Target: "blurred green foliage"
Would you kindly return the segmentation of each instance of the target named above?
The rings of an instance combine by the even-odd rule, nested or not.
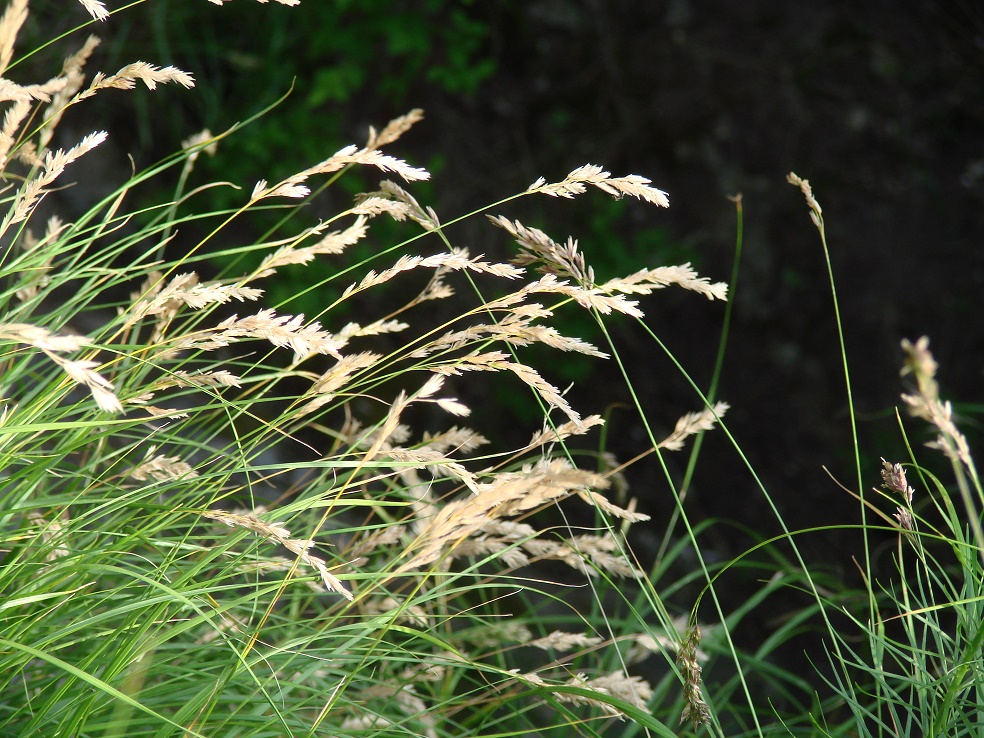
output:
[[[286,12],[272,4],[230,3],[220,7],[180,0],[158,0],[122,17],[113,39],[111,55],[123,60],[138,49],[141,57],[195,71],[198,88],[168,122],[177,140],[187,135],[189,118],[217,132],[273,103],[293,87],[292,95],[275,113],[254,123],[250,131],[227,142],[212,168],[231,181],[248,180],[261,171],[269,180],[319,161],[356,137],[363,138],[369,124],[379,125],[415,106],[416,92],[424,85],[460,97],[474,96],[483,81],[495,72],[495,61],[485,53],[486,24],[468,10],[473,3],[462,0],[430,0],[414,3],[379,0],[325,0],[302,3]],[[151,147],[161,125],[159,106],[139,110],[137,133],[141,147]]]

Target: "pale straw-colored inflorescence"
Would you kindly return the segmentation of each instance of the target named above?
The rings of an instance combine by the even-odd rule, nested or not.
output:
[[[911,394],[903,394],[902,399],[909,407],[911,414],[933,425],[938,431],[937,439],[931,446],[940,449],[974,473],[974,464],[966,438],[959,430],[953,420],[953,413],[951,403],[940,399],[939,388],[935,378],[937,365],[929,349],[929,338],[924,336],[913,343],[903,338],[902,347],[905,357],[905,362],[901,373],[903,377],[910,376],[916,381],[916,391]]]
[[[580,167],[569,173],[565,179],[558,183],[548,184],[545,179],[540,178],[527,188],[527,192],[544,194],[556,197],[572,198],[585,192],[588,185],[595,187],[618,199],[627,195],[663,207],[669,207],[667,192],[651,187],[650,179],[637,175],[630,175],[622,177],[613,177],[600,166],[587,164]]]
[[[308,552],[316,544],[313,540],[293,538],[283,523],[267,523],[258,516],[266,510],[231,512],[215,509],[203,511],[203,517],[215,520],[233,528],[243,528],[253,532],[272,543],[279,544],[295,555],[299,562],[317,571],[326,589],[342,594],[346,599],[353,600],[353,595],[328,568],[325,560]]]

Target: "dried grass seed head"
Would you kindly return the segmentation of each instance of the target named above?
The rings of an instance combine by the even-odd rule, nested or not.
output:
[[[261,180],[255,185],[250,199],[252,203],[270,197],[279,197],[302,198],[310,194],[310,189],[303,183],[313,175],[333,173],[353,164],[373,166],[385,172],[394,172],[407,181],[427,180],[431,176],[425,169],[412,167],[407,162],[382,153],[375,149],[359,149],[352,144],[341,149],[327,159],[309,168],[287,178],[274,186],[268,186],[267,180]]]
[[[663,207],[669,207],[668,194],[663,191],[650,186],[652,180],[638,175],[628,175],[624,177],[614,178],[600,166],[588,164],[573,170],[563,181],[548,185],[542,177],[528,187],[527,192],[536,192],[556,197],[571,198],[586,191],[586,185],[593,186],[616,198],[620,198],[627,195]]]
[[[953,460],[963,464],[976,478],[976,471],[966,438],[958,429],[953,419],[952,405],[949,401],[941,401],[935,376],[938,366],[928,347],[929,339],[924,335],[913,344],[904,338],[901,345],[906,356],[904,365],[901,372],[902,376],[912,375],[916,379],[917,391],[915,395],[903,394],[902,399],[908,405],[911,414],[924,420],[937,428],[939,434],[936,440],[927,445],[942,451]]]
[[[817,228],[822,230],[823,226],[822,219],[822,210],[820,205],[814,197],[811,186],[808,180],[801,178],[791,171],[787,176],[787,181],[791,184],[799,188],[804,196],[810,211],[810,216],[812,221]]]
[[[700,411],[687,414],[678,419],[674,431],[666,438],[658,444],[659,448],[669,450],[682,450],[685,439],[700,432],[711,430],[714,426],[725,414],[730,406],[724,402],[718,402],[711,408],[705,408]]]
[[[728,288],[727,283],[711,283],[707,277],[699,277],[689,262],[682,265],[658,267],[651,269],[643,269],[631,275],[611,280],[601,285],[601,289],[607,292],[618,292],[626,294],[650,294],[654,290],[673,285],[702,294],[711,300],[726,300]]]
[[[424,118],[424,110],[416,108],[403,115],[390,121],[378,134],[373,126],[369,126],[369,134],[366,146],[367,149],[376,149],[396,141],[413,126]]]
[[[602,637],[588,635],[580,633],[573,633],[556,630],[546,636],[529,642],[527,645],[545,650],[569,651],[574,649],[591,648],[600,645],[603,641]]]
[[[14,45],[19,32],[28,15],[28,0],[10,0],[0,20],[0,75],[6,72],[13,55]]]
[[[96,20],[106,20],[109,18],[110,14],[102,0],[79,0],[84,9]]]

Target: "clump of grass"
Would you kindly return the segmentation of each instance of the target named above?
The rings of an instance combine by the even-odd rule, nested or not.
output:
[[[984,539],[979,535],[983,493],[967,441],[955,424],[950,403],[941,401],[935,379],[936,367],[925,336],[914,342],[902,341],[905,360],[902,375],[914,379],[915,388],[901,397],[912,415],[932,425],[937,437],[927,445],[942,452],[951,464],[954,482],[950,485],[924,467],[911,445],[909,464],[882,462],[882,496],[896,509],[889,515],[873,502],[870,510],[898,535],[890,575],[865,581],[873,617],[865,620],[851,613],[853,626],[862,638],[860,647],[852,632],[836,631],[831,634],[837,645],[833,687],[862,736],[929,735],[978,736],[984,721],[981,696],[984,685],[984,610]],[[921,489],[909,483],[912,470],[919,476]],[[879,535],[879,526],[865,528],[866,535]]]
[[[663,700],[678,712],[682,693],[667,688],[684,627],[651,597],[660,624],[648,625],[645,614],[616,623],[600,594],[623,579],[644,588],[646,576],[627,548],[626,531],[648,517],[607,497],[615,472],[578,469],[564,443],[602,424],[600,416],[580,414],[540,370],[523,362],[520,349],[532,343],[601,359],[607,353],[545,324],[555,310],[570,302],[601,316],[616,312],[642,317],[636,297],[673,285],[721,300],[727,291],[687,267],[657,267],[599,284],[575,241],[560,242],[503,215],[492,220],[520,244],[513,262],[494,263],[449,242],[436,211],[390,180],[324,221],[290,231],[290,221],[257,243],[229,244],[230,225],[265,207],[290,212],[353,167],[370,167],[412,183],[429,174],[381,151],[423,118],[416,110],[306,169],[271,184],[262,178],[234,211],[196,209],[207,186],[187,191],[196,158],[222,141],[208,132],[189,138],[182,152],[132,177],[80,215],[59,217],[55,195],[68,167],[107,139],[98,132],[65,149],[51,149],[64,110],[106,90],[193,84],[191,74],[138,62],[85,84],[84,70],[99,42],[91,36],[50,81],[39,85],[3,83],[6,109],[0,145],[6,189],[0,289],[0,532],[0,730],[10,735],[455,735],[559,730],[598,734],[615,717],[667,736]],[[451,383],[503,373],[543,407],[543,424],[520,449],[491,449],[480,431],[457,424],[472,410],[452,393]],[[279,270],[318,259],[339,260],[323,311],[312,319],[263,304],[264,288]],[[666,195],[640,176],[615,177],[598,166],[584,166],[554,184],[539,180],[518,196],[576,197],[590,187],[666,207]],[[413,298],[342,326],[333,317],[337,306],[412,272],[430,275]],[[372,219],[382,216],[410,222],[414,235],[379,251],[372,269],[341,262],[345,249],[369,237]],[[428,304],[485,279],[497,293],[438,326],[428,322]],[[680,449],[687,437],[711,428],[727,408],[720,403],[682,418],[671,435],[653,448]],[[7,76],[28,1],[13,0],[0,21],[0,73]],[[687,716],[697,725],[711,717],[700,709],[695,629],[684,646]],[[566,501],[591,506],[598,524],[588,531],[550,522],[541,513]],[[215,250],[231,256],[261,253],[260,265],[241,274],[204,275],[201,266]],[[132,194],[178,167],[177,190],[157,206],[130,209]],[[634,665],[662,651],[667,682],[654,688]],[[594,586],[587,613],[564,603],[568,589]],[[172,241],[191,224],[206,235],[175,253]],[[545,561],[565,565],[570,573],[550,582],[538,571]],[[427,430],[415,429],[410,418],[423,409],[440,420]],[[101,2],[81,1],[95,19],[109,17]]]
[[[901,341],[904,362],[901,374],[912,386],[901,398],[910,415],[928,424],[936,436],[927,445],[949,460],[953,483],[946,482],[919,459],[900,414],[897,418],[910,459],[906,464],[881,460],[881,487],[873,490],[876,497],[848,490],[860,503],[864,559],[859,566],[863,579],[860,591],[852,591],[841,583],[834,591],[820,587],[807,569],[802,577],[813,593],[826,630],[830,668],[822,677],[833,696],[824,698],[818,690],[818,701],[805,720],[787,719],[784,726],[797,735],[911,736],[977,736],[984,725],[984,660],[981,655],[984,642],[984,537],[981,526],[984,493],[967,439],[958,429],[951,404],[941,399],[928,337],[913,342]],[[788,181],[803,192],[827,254],[826,236],[821,208],[808,181],[790,173]],[[838,310],[836,314],[847,385],[858,479],[865,478],[854,420],[848,364]],[[875,561],[874,552],[881,548],[886,531],[895,534],[895,550],[888,568]],[[919,487],[909,482],[913,471],[921,481]],[[882,509],[884,500],[895,510],[889,514]],[[827,263],[832,289],[834,284],[828,256]]]

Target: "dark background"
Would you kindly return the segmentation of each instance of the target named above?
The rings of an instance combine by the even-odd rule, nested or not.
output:
[[[599,192],[573,202],[527,201],[495,211],[544,229],[559,241],[574,235],[602,277],[688,260],[713,281],[730,281],[736,231],[735,205],[728,198],[741,192],[746,227],[732,330],[719,396],[733,405],[726,422],[792,528],[858,523],[858,506],[820,469],[823,464],[849,487],[856,488],[844,382],[823,252],[802,196],[784,180],[790,170],[810,180],[824,213],[847,342],[867,487],[878,486],[879,457],[906,460],[894,415],[899,391],[900,339],[930,335],[945,397],[980,403],[984,332],[980,294],[984,278],[984,9],[977,2],[824,2],[820,3],[557,0],[517,2],[337,2],[305,0],[295,9],[238,0],[224,7],[171,0],[147,4],[95,30],[107,39],[94,64],[108,71],[136,58],[193,71],[199,89],[118,94],[107,109],[115,145],[145,166],[173,150],[180,139],[206,125],[216,132],[252,115],[295,86],[286,102],[225,144],[218,158],[203,164],[202,176],[228,179],[246,186],[304,168],[413,107],[424,108],[428,117],[390,151],[432,171],[433,183],[412,190],[448,220],[523,189],[540,175],[555,182],[581,163],[599,163],[617,175],[641,173],[670,194],[671,209],[609,201]],[[695,517],[721,517],[769,535],[779,529],[737,453],[721,434],[709,434],[688,504]],[[648,323],[704,389],[710,378],[724,306],[670,290],[642,300]],[[613,331],[648,416],[662,433],[700,402],[657,347],[630,321],[617,321]],[[613,366],[572,366],[565,355],[543,373],[558,385],[576,378],[572,403],[584,413],[603,412],[628,399]],[[673,508],[669,488],[654,458],[630,469],[631,488],[661,525]],[[820,560],[851,573],[861,536],[829,533],[800,540]],[[623,460],[648,447],[639,422],[627,408],[614,407],[609,424],[609,447]],[[476,218],[452,233],[458,242],[500,259],[510,252],[505,235]],[[496,411],[483,419],[481,430],[526,441],[531,425]],[[710,542],[726,555],[744,549],[749,539],[726,526]],[[978,405],[958,408],[973,445]],[[54,11],[34,13],[37,26],[67,22]],[[503,404],[502,398],[468,397],[481,419],[481,405]],[[926,439],[924,429],[910,424],[916,443]],[[323,208],[347,203],[345,192]],[[670,461],[678,475],[682,455]]]

